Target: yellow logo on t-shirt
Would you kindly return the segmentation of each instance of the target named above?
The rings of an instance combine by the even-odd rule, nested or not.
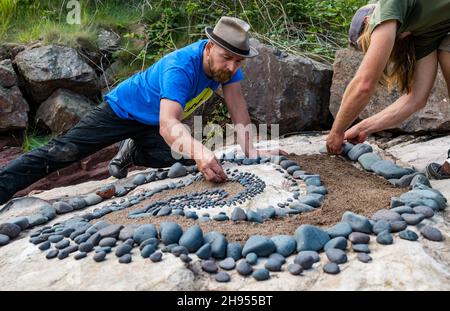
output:
[[[214,91],[210,88],[205,88],[198,96],[189,101],[186,105],[183,112],[183,119],[187,118],[190,114],[191,114],[211,97]]]

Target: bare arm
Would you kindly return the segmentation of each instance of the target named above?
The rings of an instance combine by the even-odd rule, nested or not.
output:
[[[160,133],[168,145],[175,150],[175,151],[196,161],[198,168],[204,175],[207,180],[218,182],[225,181],[227,178],[222,168],[215,157],[213,152],[208,149],[200,142],[194,139],[184,125],[180,122],[183,111],[181,106],[179,103],[166,99],[162,99],[160,107]]]
[[[242,92],[240,83],[239,82],[223,86],[224,97],[233,123],[236,127],[238,142],[247,157],[255,158],[259,155],[264,156],[280,154],[286,155],[288,154],[281,150],[255,150],[252,139],[253,137],[251,122],[246,103]]]
[[[378,26],[373,32],[371,36],[371,43],[367,52],[355,76],[347,87],[342,99],[342,103],[335,120],[328,138],[327,139],[327,148],[330,153],[340,153],[342,149],[342,145],[344,138],[344,132],[359,115],[368,103],[375,90],[381,75],[387,63],[395,42],[397,27],[397,20],[389,20]]]
[[[417,62],[413,80],[413,85],[410,93],[402,96],[395,102],[378,113],[362,121],[347,131],[345,135],[345,139],[354,140],[355,138],[357,143],[364,139],[372,133],[395,127],[405,120],[414,113],[423,108],[426,104],[435,80],[437,72],[437,53],[433,52]]]

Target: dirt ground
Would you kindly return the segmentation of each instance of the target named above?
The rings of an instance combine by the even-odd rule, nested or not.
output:
[[[257,234],[269,236],[280,234],[286,234],[293,235],[300,224],[310,224],[327,228],[340,221],[344,211],[350,211],[370,217],[375,211],[389,207],[391,196],[398,196],[408,189],[396,188],[383,178],[371,173],[366,172],[355,167],[340,157],[325,155],[296,155],[288,157],[297,162],[303,170],[320,175],[324,184],[329,191],[321,207],[312,212],[275,219],[270,219],[261,224],[246,222],[234,222],[230,221],[222,222],[213,221],[205,222],[199,222],[179,216],[154,217],[139,219],[127,219],[127,213],[149,204],[153,201],[167,198],[175,194],[183,194],[195,191],[201,191],[218,187],[223,188],[232,196],[242,190],[242,186],[236,183],[228,183],[217,185],[204,181],[195,183],[181,189],[170,190],[159,193],[137,205],[119,212],[109,214],[101,219],[112,223],[129,224],[135,224],[152,223],[158,226],[162,221],[175,221],[185,229],[194,224],[200,225],[204,233],[212,231],[218,231],[224,234],[229,241],[244,242],[252,235]]]

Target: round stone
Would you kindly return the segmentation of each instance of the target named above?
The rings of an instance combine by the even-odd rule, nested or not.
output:
[[[55,209],[58,214],[62,214],[70,212],[74,210],[73,206],[67,203],[62,201],[58,201],[58,202],[53,203],[53,205],[52,205]]]
[[[413,241],[419,240],[418,239],[418,235],[414,232],[410,230],[404,230],[399,233],[399,237],[406,240]]]
[[[368,244],[370,240],[370,236],[367,234],[359,232],[354,232],[349,235],[349,240],[354,244]]]
[[[203,233],[200,227],[196,225],[189,227],[183,234],[179,240],[179,245],[187,248],[189,252],[196,252],[203,244]]]
[[[276,248],[276,252],[284,256],[284,257],[288,257],[290,255],[295,251],[296,247],[296,243],[295,239],[291,236],[287,235],[278,235],[271,238],[271,239],[274,243]]]
[[[182,253],[179,257],[182,262],[187,263],[191,262],[192,260],[192,259],[188,254]]]
[[[48,253],[47,251],[46,257],[47,259],[51,259],[56,258],[59,252],[57,249],[54,249],[50,250]]]
[[[303,272],[303,268],[298,264],[294,263],[289,265],[288,266],[288,271],[293,275],[298,275],[302,273]]]
[[[218,282],[229,282],[231,278],[230,279],[230,275],[226,272],[222,271],[218,273],[217,273],[215,277],[215,280]]]
[[[101,240],[100,239],[99,246],[104,247],[106,246],[113,247],[116,245],[117,241],[115,238],[110,237],[106,237]]]
[[[187,170],[185,166],[178,162],[177,162],[171,166],[168,172],[168,176],[169,178],[173,178],[182,177],[187,175]]]
[[[132,261],[132,257],[131,254],[128,253],[123,255],[118,259],[119,263],[126,264],[130,263]]]
[[[347,258],[346,254],[343,250],[339,249],[331,248],[326,251],[327,258],[331,261],[337,264],[342,264],[346,262],[347,262]]]
[[[141,256],[144,258],[149,258],[151,254],[153,254],[156,250],[156,246],[153,244],[147,244],[141,251]]]
[[[376,241],[380,244],[384,245],[388,245],[393,244],[393,238],[392,234],[391,234],[387,231],[383,231],[377,235]]]
[[[87,253],[85,252],[78,252],[74,257],[75,260],[79,260],[86,257],[87,255]]]
[[[433,227],[429,226],[424,226],[420,231],[421,234],[427,239],[433,241],[443,241],[444,238],[441,232],[437,229]]]
[[[0,246],[3,246],[9,243],[10,239],[9,236],[2,234],[0,234]]]
[[[427,206],[417,206],[413,208],[413,209],[415,213],[424,215],[425,218],[429,218],[434,216],[434,212],[433,209]]]
[[[16,237],[20,234],[21,230],[20,226],[17,225],[12,223],[3,223],[1,224],[0,225],[0,234],[2,234],[7,236],[11,239],[15,238]]]
[[[300,265],[304,270],[308,270],[309,269],[313,266],[314,262],[314,259],[312,255],[308,253],[306,253],[300,252],[297,256],[294,261],[295,263]]]
[[[336,263],[332,262],[328,263],[323,266],[323,270],[325,273],[332,274],[338,274],[340,272],[340,268],[339,267]]]
[[[100,262],[104,260],[105,260],[106,254],[106,252],[105,251],[102,251],[95,253],[93,258],[96,262]]]
[[[149,257],[152,262],[158,262],[162,260],[162,255],[163,255],[160,251],[156,251],[158,252],[155,252]]]
[[[92,251],[94,247],[94,245],[92,243],[88,242],[82,242],[84,243],[80,243],[79,248],[80,251],[83,252],[88,253]]]
[[[120,258],[124,255],[130,253],[133,247],[130,243],[123,243],[116,248],[115,255]]]
[[[258,281],[262,281],[266,280],[270,278],[269,270],[262,268],[263,269],[259,269],[255,270],[252,274],[252,277],[256,279]]]
[[[17,217],[8,222],[18,225],[22,230],[23,230],[27,229],[29,226],[30,225],[27,217]]]
[[[375,221],[384,220],[389,222],[402,220],[402,217],[397,213],[390,210],[384,209],[378,211],[373,214],[372,219]]]
[[[100,196],[103,199],[109,199],[112,197],[113,197],[116,192],[116,189],[113,183],[109,185],[105,186],[100,189],[96,191],[96,194]]]
[[[401,215],[401,216],[405,222],[409,225],[416,225],[418,224],[425,218],[424,215],[420,214],[413,214],[405,213]]]
[[[390,232],[391,231],[391,227],[390,223],[384,220],[379,220],[373,225],[372,230],[375,234],[378,234],[383,231],[387,231],[386,230]]]
[[[58,249],[63,249],[69,246],[70,245],[70,241],[66,239],[65,239],[55,244],[55,247]]]
[[[364,253],[358,253],[357,256],[358,260],[364,263],[368,263],[368,262],[372,261],[371,255],[370,257],[368,254]]]
[[[329,249],[338,249],[345,250],[347,247],[347,239],[343,237],[338,237],[331,239],[326,245],[325,243],[324,250],[326,251]]]
[[[339,236],[347,238],[352,232],[352,228],[349,223],[345,222],[340,222],[335,225],[327,230],[326,232],[328,233],[331,238],[339,237]]]
[[[177,257],[178,257],[182,254],[188,255],[189,253],[189,252],[186,247],[177,245],[171,249],[171,253]]]
[[[55,235],[51,235],[48,239],[51,243],[57,243],[64,239],[64,236],[59,234]]]
[[[88,206],[95,205],[103,201],[102,197],[94,193],[92,193],[83,198],[84,200]]]
[[[235,268],[236,264],[234,259],[230,257],[227,258],[219,262],[219,267],[225,270],[231,270]]]
[[[201,266],[203,270],[209,273],[215,273],[219,270],[218,269],[216,262],[213,260],[206,260],[202,262]]]
[[[132,179],[132,183],[137,186],[144,184],[146,181],[146,177],[145,175],[141,173],[142,174],[138,174]]]
[[[354,244],[353,243],[352,248],[355,252],[370,253],[370,250],[368,245],[366,244]]]
[[[236,269],[238,273],[244,276],[250,275],[253,271],[253,269],[251,265],[245,260],[241,260],[237,265]]]
[[[267,270],[276,272],[277,271],[281,271],[281,268],[283,263],[279,260],[275,258],[269,258],[265,264],[265,267]]]
[[[247,254],[246,258],[246,262],[250,264],[251,265],[255,265],[258,261],[258,256],[254,253],[251,253]]]
[[[133,236],[134,241],[139,244],[144,241],[150,238],[155,238],[157,237],[157,233],[156,226],[152,224],[145,224],[140,226],[134,231]]]
[[[161,241],[166,245],[172,244],[174,243],[178,243],[179,240],[183,233],[183,231],[179,224],[178,224],[174,222],[162,222],[160,225],[160,233]]]
[[[402,221],[395,221],[390,223],[391,227],[391,232],[397,232],[405,230],[407,227],[407,223],[405,221],[401,220]]]
[[[42,251],[47,250],[49,249],[51,245],[50,241],[46,241],[46,242],[40,244],[38,248]]]

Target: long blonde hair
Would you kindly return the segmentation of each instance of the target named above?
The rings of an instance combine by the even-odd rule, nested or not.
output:
[[[395,86],[402,93],[408,93],[411,91],[413,83],[413,79],[416,63],[414,43],[411,34],[401,39],[397,37],[387,64],[380,79],[380,83],[387,86],[389,90],[393,89]],[[371,39],[371,34],[369,30],[369,23],[367,23],[361,35],[358,39],[358,44],[364,53],[366,53],[369,47]]]

